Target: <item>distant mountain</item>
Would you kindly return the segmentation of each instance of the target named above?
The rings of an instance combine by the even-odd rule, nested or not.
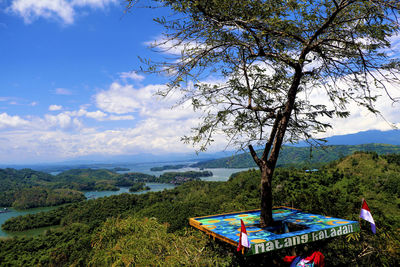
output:
[[[319,147],[314,148],[306,147],[284,146],[280,153],[277,165],[280,166],[291,166],[298,167],[315,168],[329,162],[333,161],[351,154],[357,151],[373,151],[379,154],[387,154],[400,153],[400,146],[396,145],[380,144],[364,144],[362,145],[343,145]],[[249,153],[243,153],[232,156],[203,162],[191,165],[195,167],[206,168],[246,168],[257,167]],[[261,149],[256,152],[261,155]]]
[[[383,144],[400,145],[400,130],[395,129],[395,130],[382,131],[378,130],[372,130],[364,131],[352,134],[340,135],[330,137],[324,139],[327,140],[326,145],[355,145],[376,143]],[[295,146],[307,146],[306,142],[301,142]]]

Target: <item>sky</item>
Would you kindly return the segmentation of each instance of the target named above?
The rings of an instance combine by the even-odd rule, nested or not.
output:
[[[168,10],[139,8],[127,12],[120,0],[0,0],[0,163],[9,164],[55,162],[76,158],[104,155],[139,155],[146,152],[161,156],[170,153],[191,153],[195,151],[193,147],[180,141],[182,136],[190,133],[190,129],[198,124],[199,117],[189,105],[172,108],[180,96],[172,95],[163,100],[154,94],[165,87],[166,77],[139,73],[141,63],[138,57],[155,58],[164,56],[148,48],[148,43],[162,39],[162,28],[153,21],[155,17],[168,14]],[[385,130],[392,129],[389,123],[354,106],[350,119],[333,121],[333,128],[325,136],[353,133],[372,129]],[[378,105],[386,119],[396,125],[400,125],[399,105],[390,105],[388,99],[382,98]],[[218,138],[210,151],[218,151],[224,149],[227,143],[223,138]],[[394,37],[393,42],[399,44],[399,39]],[[322,97],[317,93],[314,98]]]

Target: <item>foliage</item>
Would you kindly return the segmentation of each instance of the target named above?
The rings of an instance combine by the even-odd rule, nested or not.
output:
[[[192,171],[186,172],[167,172],[158,177],[151,175],[140,173],[134,173],[119,174],[109,170],[103,169],[74,169],[66,171],[54,176],[49,174],[28,169],[17,170],[13,169],[0,169],[0,206],[7,207],[14,207],[19,209],[23,209],[46,206],[52,206],[80,201],[85,199],[84,195],[80,191],[86,191],[90,190],[97,191],[118,191],[120,186],[133,187],[138,186],[137,183],[151,182],[181,184],[188,181],[199,179],[198,177],[212,176],[212,173],[207,171],[199,172]]]
[[[214,175],[209,171],[187,171],[185,172],[166,172],[162,174],[158,177],[141,173],[127,173],[122,176],[119,181],[123,182],[126,184],[131,183],[130,186],[137,182],[149,182],[164,183],[168,183],[181,184],[185,182],[195,180],[199,180],[199,177],[206,177]]]
[[[166,165],[159,167],[153,167],[149,170],[154,171],[161,171],[173,169],[179,169],[187,167],[187,165],[179,164],[177,165]]]
[[[132,260],[140,248],[131,234],[137,229],[156,224],[152,219],[147,220],[142,218],[157,218],[157,224],[154,231],[161,237],[169,237],[172,241],[181,240],[190,244],[200,236],[196,234],[184,234],[188,225],[188,218],[198,216],[252,209],[259,205],[259,171],[253,170],[233,174],[228,182],[215,182],[193,181],[163,192],[153,192],[140,195],[124,194],[66,205],[60,208],[43,213],[15,218],[6,222],[7,227],[17,229],[31,226],[62,225],[66,231],[50,231],[49,236],[59,241],[57,248],[58,259],[64,265],[73,264],[80,259],[83,265],[87,265],[89,259],[94,266],[102,259],[117,262],[124,260]],[[377,236],[371,233],[369,223],[361,221],[362,232],[347,236],[331,239],[314,244],[325,254],[328,263],[332,266],[397,266],[400,262],[400,241],[399,236],[400,216],[398,187],[393,187],[393,181],[399,180],[400,166],[391,160],[394,156],[380,155],[373,152],[365,153],[359,152],[324,166],[316,172],[306,172],[302,169],[288,168],[278,168],[275,173],[273,189],[274,205],[294,206],[308,212],[321,214],[353,220],[358,220],[362,197],[366,198],[377,226]],[[56,256],[45,242],[50,242],[45,235],[34,238],[14,239],[0,242],[0,259],[2,263],[20,265],[24,262],[37,264],[42,256],[48,263],[53,261]],[[244,258],[234,252],[235,248],[229,245],[218,247],[218,243],[212,242],[215,246],[207,255],[199,256],[201,261],[216,260],[222,264],[229,253],[233,265],[241,264],[247,266],[268,265],[265,256]],[[157,249],[157,245],[150,246],[156,237],[152,236],[148,238],[138,235],[144,248]],[[70,228],[77,225],[86,226],[85,230],[77,236],[70,236]],[[279,251],[266,255],[278,259],[288,251]],[[78,254],[77,247],[83,255],[92,255],[88,257],[68,256]],[[205,240],[198,241],[203,247],[207,235],[201,235]],[[161,255],[154,255],[154,260],[160,260]],[[137,222],[144,225],[135,226],[133,222]],[[91,248],[88,238],[95,245]],[[130,254],[126,253],[120,247],[125,248]],[[160,239],[160,246],[166,242]],[[143,255],[150,255],[146,249]],[[352,161],[357,161],[357,165],[353,166]],[[182,259],[183,255],[175,257]],[[65,242],[70,245],[62,246]],[[168,228],[163,224],[168,223]]]
[[[349,155],[357,151],[373,151],[380,155],[384,155],[390,153],[389,157],[393,158],[399,157],[392,153],[400,153],[400,146],[383,144],[365,144],[361,145],[338,145],[315,147],[312,148],[308,147],[283,146],[278,159],[277,166],[288,167],[290,166],[298,168],[318,168],[325,164]],[[257,167],[257,166],[249,153],[243,153],[228,157],[208,161],[200,162],[193,165],[193,167],[212,168],[246,168]],[[263,152],[259,150],[257,152],[260,156]]]
[[[2,266],[65,266],[69,265],[78,266],[83,266],[89,255],[91,242],[91,235],[87,226],[83,224],[74,224],[59,230],[48,230],[45,234],[40,236],[27,238],[23,237],[4,240],[0,240],[0,261]]]
[[[150,190],[150,187],[146,186],[146,184],[142,182],[141,182],[133,184],[129,189],[129,192],[136,192]]]
[[[390,52],[392,44],[391,37],[400,34],[400,2],[392,0],[315,0],[311,1],[293,0],[286,1],[270,0],[152,0],[153,6],[160,5],[174,11],[174,16],[155,18],[164,29],[163,39],[152,47],[169,50],[178,47],[181,53],[175,59],[168,58],[161,62],[147,61],[149,73],[166,73],[170,79],[166,88],[159,93],[164,96],[177,91],[181,98],[178,103],[191,103],[194,109],[202,114],[199,125],[193,129],[193,134],[182,139],[188,143],[192,143],[204,151],[214,141],[215,135],[224,134],[229,144],[248,149],[261,172],[261,205],[260,226],[272,225],[272,179],[283,141],[307,140],[331,127],[329,119],[333,117],[345,118],[349,116],[349,105],[356,104],[375,114],[379,113],[375,104],[378,97],[385,93],[394,103],[399,100],[391,94],[392,87],[400,86],[400,60],[397,54]],[[262,155],[257,155],[252,145],[263,146]],[[327,101],[313,100],[315,91]],[[128,0],[128,8],[140,1]],[[210,80],[215,82],[205,82],[206,77]]]
[[[178,47],[181,53],[175,58],[167,58],[163,61],[144,60],[149,72],[166,73],[170,79],[167,89],[159,94],[165,95],[174,90],[182,91],[182,102],[190,101],[196,109],[204,111],[203,121],[186,140],[200,145],[203,150],[213,141],[213,134],[223,131],[232,143],[245,144],[270,142],[288,129],[288,139],[295,140],[303,136],[308,137],[329,127],[329,123],[321,121],[321,117],[347,117],[349,113],[346,106],[353,101],[374,113],[378,112],[374,105],[380,90],[384,95],[388,92],[384,81],[390,81],[392,85],[399,85],[399,60],[388,52],[391,46],[390,37],[399,33],[398,17],[400,5],[397,1],[385,0],[364,1],[360,0],[275,1],[233,0],[228,2],[224,0],[153,0],[154,6],[166,7],[173,11],[173,15],[154,19],[164,28],[163,39],[153,44],[152,48],[164,52],[173,47]],[[320,102],[315,104],[307,97],[313,89],[326,89],[326,99],[334,104],[331,108]],[[211,74],[220,82],[209,83],[201,81]],[[141,1],[128,0],[130,7]]]
[[[67,203],[70,203],[82,201],[86,199],[83,193],[74,190],[66,189],[59,189],[51,190],[43,188],[37,187],[33,187],[20,190],[15,195],[15,200],[12,204],[13,207],[17,209],[25,209],[37,207],[55,206]]]
[[[179,235],[167,232],[167,225],[158,223],[155,219],[138,219],[131,217],[127,219],[109,219],[103,225],[93,236],[92,244],[93,250],[89,263],[90,266],[195,266],[214,266],[229,263],[228,259],[219,257],[212,251],[206,247],[208,241],[201,236],[201,234],[189,231],[183,235]]]

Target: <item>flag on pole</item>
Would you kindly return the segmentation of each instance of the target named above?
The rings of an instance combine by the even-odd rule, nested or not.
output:
[[[241,251],[243,248],[244,247],[250,248],[250,243],[248,239],[247,232],[244,224],[241,218],[241,230],[239,238],[239,243],[237,249],[237,251]]]
[[[360,218],[361,218],[371,223],[371,229],[374,234],[376,234],[376,230],[375,223],[369,208],[365,200],[364,198],[363,200],[360,214]]]

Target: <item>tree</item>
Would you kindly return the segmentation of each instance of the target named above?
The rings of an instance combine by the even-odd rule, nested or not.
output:
[[[314,134],[330,128],[329,119],[335,116],[346,118],[349,114],[348,105],[354,102],[375,114],[380,114],[374,104],[379,95],[387,94],[394,102],[387,84],[399,85],[400,60],[390,52],[391,38],[399,33],[399,16],[400,4],[398,0],[187,0],[154,0],[149,4],[155,7],[170,8],[172,16],[154,19],[165,27],[164,38],[152,47],[158,49],[180,48],[181,54],[175,59],[168,59],[158,62],[144,60],[148,65],[147,71],[168,73],[170,80],[166,90],[159,93],[164,95],[177,90],[183,93],[182,102],[191,101],[195,110],[203,112],[202,123],[193,130],[193,135],[183,137],[184,141],[199,145],[201,150],[205,150],[217,132],[225,134],[231,144],[243,148],[247,147],[261,171],[261,226],[272,224],[272,178],[280,150],[283,142],[311,138]],[[307,97],[314,90],[324,90],[329,104],[314,103]],[[208,75],[218,78],[220,82],[203,82]],[[263,146],[262,154],[257,154],[253,145]],[[141,1],[128,0],[128,9]]]

